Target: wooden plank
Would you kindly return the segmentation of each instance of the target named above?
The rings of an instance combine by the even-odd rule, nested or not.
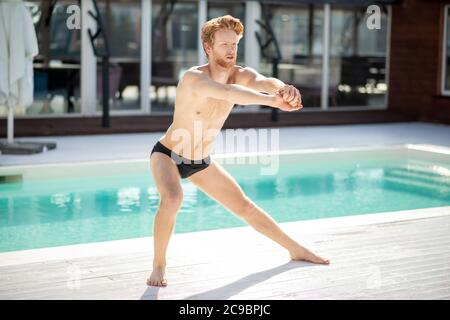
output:
[[[192,287],[189,287],[189,283],[185,286],[181,286],[177,283],[176,287],[176,291],[181,292],[192,292]],[[418,265],[416,264],[425,258],[429,257],[416,257],[416,261],[409,261],[402,263],[408,267],[412,265]],[[199,279],[195,279],[194,281],[191,281],[191,283],[199,283],[199,288],[203,290],[204,286],[204,282],[203,285],[200,280],[204,274],[202,273]],[[144,273],[137,279],[138,284],[142,287],[144,277],[148,274]],[[292,273],[288,278],[283,280],[290,282],[295,277]],[[306,273],[304,276],[308,278],[309,277],[314,277],[314,273]],[[347,266],[339,266],[339,269],[352,269]],[[342,270],[337,270],[333,271],[338,274],[342,275]],[[426,265],[419,265],[418,269],[425,267],[429,267]],[[353,265],[360,269],[362,265],[356,264]],[[209,282],[211,281],[206,277],[204,280]],[[103,290],[106,291],[111,289],[108,287]],[[350,270],[350,277],[354,276]],[[196,270],[199,272],[203,272],[205,270]],[[195,268],[193,268],[192,272],[196,272]],[[224,279],[225,281],[229,281],[230,276],[228,279]],[[237,278],[239,277],[233,276],[230,278]],[[326,268],[321,270],[326,271]],[[227,265],[225,269],[229,268]],[[46,289],[40,288],[44,291]],[[92,280],[91,278],[86,280]],[[425,262],[429,260],[428,258]],[[112,280],[117,280],[113,278]],[[125,280],[130,280],[129,278]],[[244,280],[240,282],[245,282]],[[434,254],[437,255],[438,253]],[[215,266],[210,266],[213,267]],[[281,279],[277,280],[278,281]]]
[[[0,278],[0,284],[3,284],[3,288],[9,287],[2,282],[6,281],[10,284],[14,284],[16,278],[18,282],[28,282],[34,280],[61,281],[67,278],[66,270],[71,266],[75,265],[82,271],[81,278],[121,274],[132,271],[133,272],[141,270],[150,271],[151,262],[150,255],[140,260],[134,260],[130,261],[128,257],[108,257],[105,259],[85,259],[86,262],[92,261],[95,264],[84,265],[76,261],[52,264],[34,265],[28,266],[29,270],[24,270],[22,266],[18,271],[13,268],[4,269]],[[362,243],[358,243],[358,247],[364,247],[364,254],[367,256],[382,250],[378,244],[373,242],[369,238],[370,247]],[[327,251],[332,251],[334,255],[344,258],[348,261],[352,256],[360,257],[362,253],[344,249],[348,252],[352,252],[352,255],[347,254],[342,250],[327,248]],[[425,241],[419,241],[417,238],[408,242],[413,243],[420,243],[421,248],[428,250],[431,248],[436,248],[435,240],[439,240],[439,238],[432,238]],[[391,251],[393,254],[398,255],[397,250],[399,245],[403,243],[397,239],[396,249]],[[215,265],[217,261],[211,260],[210,261],[201,263],[208,265]],[[169,265],[169,270],[176,270],[179,264]],[[235,254],[229,258],[241,258],[241,254]],[[251,253],[254,257],[263,251],[255,251]],[[449,245],[448,241],[444,242],[440,239],[440,245]],[[228,259],[227,257],[218,261],[219,264]],[[199,262],[191,264],[195,267]],[[401,251],[405,251],[404,247]],[[205,260],[209,257],[205,256]],[[38,281],[41,285],[42,281]],[[45,272],[40,271],[45,269]],[[417,249],[420,247],[413,247]],[[12,271],[7,269],[14,269]]]
[[[392,300],[402,296],[424,298],[431,296],[447,298],[449,285],[450,236],[447,236],[450,216],[420,219],[399,223],[390,223],[342,228],[321,234],[309,234],[303,238],[304,242],[312,245],[316,251],[332,259],[332,266],[318,266],[300,262],[290,262],[284,249],[272,245],[263,237],[256,237],[244,244],[237,239],[231,238],[229,243],[222,240],[226,232],[208,233],[208,247],[191,255],[188,248],[197,248],[203,239],[193,234],[191,238],[185,235],[172,248],[167,272],[170,286],[162,289],[147,287],[144,282],[151,269],[151,254],[144,252],[37,263],[0,268],[0,298],[7,299],[157,299],[207,299],[216,298],[259,299],[340,298],[385,297]],[[74,265],[80,268],[80,289],[69,289],[67,268]],[[367,280],[380,273],[382,286],[377,290],[367,290]],[[414,290],[413,295],[408,295],[408,290]],[[242,234],[250,234],[242,229]]]

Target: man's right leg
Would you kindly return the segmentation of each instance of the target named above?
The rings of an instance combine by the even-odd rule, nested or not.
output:
[[[147,285],[158,286],[164,286],[168,284],[165,278],[166,257],[166,253],[169,241],[174,228],[176,215],[181,205],[183,198],[183,194],[178,170],[174,161],[166,155],[159,152],[154,152],[150,158],[151,171],[160,197],[159,206],[154,221],[154,230],[153,234],[154,242],[154,251],[153,270],[151,275],[147,280]]]

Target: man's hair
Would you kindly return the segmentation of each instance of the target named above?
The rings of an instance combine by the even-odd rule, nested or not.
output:
[[[208,56],[205,49],[205,42],[213,46],[214,40],[214,35],[217,30],[223,29],[234,30],[239,37],[239,39],[243,37],[244,27],[240,20],[230,15],[225,15],[220,17],[215,18],[208,21],[202,26],[201,33],[201,38],[204,51],[207,56]]]

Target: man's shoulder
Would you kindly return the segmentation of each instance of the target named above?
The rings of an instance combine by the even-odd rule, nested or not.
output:
[[[235,66],[239,68],[237,68],[237,72],[243,75],[251,75],[259,73],[253,68],[246,66]]]
[[[205,70],[207,65],[201,65],[197,66],[193,66],[186,70],[185,73],[194,74],[206,74]],[[253,68],[237,65],[235,65],[234,68],[234,72],[245,73],[252,72],[256,72]]]
[[[194,66],[186,70],[183,74],[180,80],[184,83],[191,84],[197,80],[206,79],[210,79],[205,69],[205,65],[201,66]],[[241,65],[235,65],[234,76],[237,82],[241,82],[251,78],[257,73],[255,70],[249,67],[239,66]]]
[[[250,67],[238,66],[236,66],[235,77],[237,83],[245,85],[246,84],[253,78],[257,76],[258,74],[258,72],[254,69]]]
[[[204,71],[200,69],[199,70],[199,66],[195,66],[186,70],[183,74],[181,78],[182,81],[187,82],[191,82],[199,79],[205,75]]]

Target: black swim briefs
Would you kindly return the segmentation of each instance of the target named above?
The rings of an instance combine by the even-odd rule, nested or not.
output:
[[[211,161],[210,156],[200,160],[193,160],[185,158],[166,147],[158,141],[152,149],[151,154],[155,152],[159,152],[165,154],[170,157],[174,160],[177,166],[181,178],[187,178],[192,175],[208,167]]]

